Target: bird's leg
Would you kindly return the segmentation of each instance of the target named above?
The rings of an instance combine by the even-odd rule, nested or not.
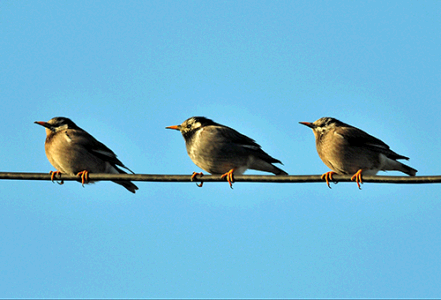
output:
[[[324,173],[321,177],[322,180],[326,180],[326,182],[329,188],[331,188],[329,181],[334,181],[336,183],[333,179],[333,174],[337,174],[337,173],[333,171],[329,171],[329,172]]]
[[[232,169],[226,173],[221,176],[221,180],[222,179],[226,177],[231,189],[232,189],[232,184],[234,181],[233,177],[233,173],[235,170],[235,168]]]
[[[64,184],[64,182],[61,178],[61,172],[59,171],[50,171],[50,173],[49,173],[51,176],[51,181],[54,182],[55,176],[58,175],[59,175],[60,179],[61,180],[56,182],[60,185]]]
[[[358,170],[351,178],[351,181],[354,181],[354,178],[356,182],[359,189],[361,189],[360,183],[363,184],[362,179],[362,172],[363,170],[362,169]]]
[[[195,181],[194,180],[196,176],[196,175],[200,175],[202,178],[203,174],[202,172],[197,173],[199,172],[193,172],[192,176],[191,177],[191,181]],[[200,184],[196,184],[198,183],[195,184],[199,187],[202,187],[203,185],[203,183],[202,180]]]
[[[89,182],[89,172],[87,170],[83,170],[85,171],[82,171],[78,173],[77,172],[77,176],[80,176],[81,178],[82,185],[84,188],[84,184]]]

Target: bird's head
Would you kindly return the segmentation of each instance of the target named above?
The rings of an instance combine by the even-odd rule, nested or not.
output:
[[[334,118],[330,117],[323,117],[313,122],[299,122],[299,123],[309,127],[313,130],[314,134],[319,136],[323,134],[336,127],[342,126],[346,124]]]
[[[47,122],[41,121],[37,121],[33,123],[35,123],[45,127],[47,132],[57,132],[61,130],[68,129],[75,129],[79,127],[72,121],[68,118],[62,117],[56,117],[54,118],[53,118]]]
[[[191,117],[183,122],[181,125],[168,126],[167,129],[172,129],[179,130],[182,134],[185,138],[186,137],[192,133],[193,133],[198,129],[208,125],[215,125],[216,123],[209,119],[204,117]]]

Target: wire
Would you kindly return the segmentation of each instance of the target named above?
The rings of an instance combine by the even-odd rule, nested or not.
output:
[[[191,175],[174,175],[152,174],[109,174],[89,173],[89,181],[110,181],[125,180],[151,182],[191,182]],[[236,175],[233,182],[252,182],[263,183],[267,182],[278,183],[300,183],[323,182],[320,175],[288,175],[284,176],[264,175]],[[441,183],[441,176],[362,176],[363,182],[385,183],[408,184],[416,184]],[[51,180],[51,175],[47,173],[6,172],[0,172],[0,180]],[[220,178],[220,175],[197,175],[194,181],[199,182],[225,182],[226,180]],[[74,175],[63,174],[60,176],[55,176],[55,180],[72,181],[81,181],[78,176]],[[351,176],[347,175],[333,175],[334,181],[339,182],[351,182]]]

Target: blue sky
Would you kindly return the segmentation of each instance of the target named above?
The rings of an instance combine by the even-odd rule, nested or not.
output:
[[[1,171],[26,172],[48,172],[53,169],[44,154],[44,129],[32,123],[66,115],[106,145],[135,173],[156,174],[189,174],[199,170],[186,155],[184,140],[178,132],[164,129],[195,115],[204,115],[254,138],[264,150],[284,163],[283,169],[292,175],[321,174],[328,170],[317,155],[312,131],[299,123],[330,115],[360,128],[385,141],[395,152],[410,157],[408,164],[419,171],[418,175],[440,175],[441,95],[441,1],[149,1],[3,1],[0,12],[0,91],[3,132],[0,136]],[[278,297],[282,298],[311,297],[441,297],[441,215],[439,185],[364,184],[360,192],[354,183],[341,183],[328,189],[324,183],[294,184],[236,183],[232,191],[226,183],[207,183],[200,189],[193,183],[137,183],[140,189],[135,196],[116,184],[105,181],[83,187],[74,181],[61,186],[45,181],[0,181],[2,193],[0,227],[0,297],[181,297]],[[400,175],[395,171],[378,175]]]

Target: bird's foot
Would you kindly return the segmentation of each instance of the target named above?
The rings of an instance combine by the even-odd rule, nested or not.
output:
[[[57,176],[58,174],[60,179],[59,181],[55,181],[60,185],[64,184],[64,182],[61,178],[61,172],[59,171],[50,171],[49,173],[51,176],[51,181],[54,182],[56,174]]]
[[[203,174],[202,172],[193,172],[192,176],[191,177],[191,181],[195,181],[194,180],[197,175],[200,175],[202,178]],[[198,187],[202,187],[203,185],[203,183],[202,180],[200,184],[196,183],[196,184]]]
[[[354,181],[354,178],[356,182],[359,189],[361,190],[361,188],[360,184],[363,184],[362,179],[362,172],[363,170],[362,169],[358,170],[351,178],[351,181]]]
[[[334,174],[338,174],[336,172],[331,171],[324,173],[321,177],[321,179],[326,181],[326,183],[331,190],[330,181],[333,181],[335,183],[337,183],[337,181],[334,181],[333,177]]]
[[[80,176],[81,178],[82,185],[84,188],[84,184],[89,182],[89,172],[86,170],[80,172],[75,176]]]
[[[232,185],[233,181],[234,183],[233,173],[235,170],[235,168],[232,169],[226,173],[221,176],[221,180],[222,179],[226,177],[231,189],[233,188]]]

